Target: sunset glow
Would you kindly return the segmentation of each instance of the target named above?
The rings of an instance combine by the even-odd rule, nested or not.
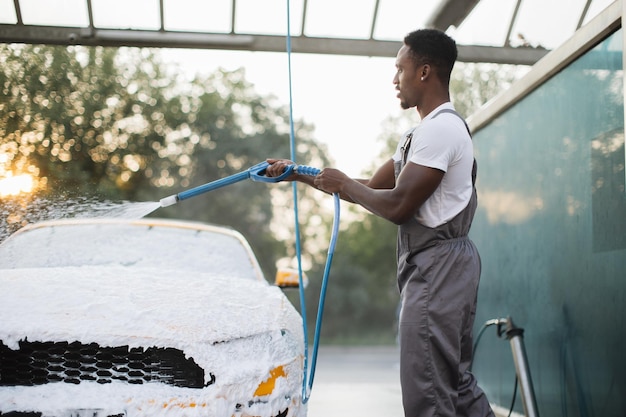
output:
[[[14,176],[9,176],[3,179],[0,179],[0,197],[15,196],[21,193],[28,193],[32,192],[35,186],[35,181],[31,175],[27,174],[21,174]]]

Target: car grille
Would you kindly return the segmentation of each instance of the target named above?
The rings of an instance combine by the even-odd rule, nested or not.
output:
[[[110,383],[116,380],[134,384],[142,384],[150,382],[158,382],[186,388],[201,388],[215,382],[215,377],[211,373],[209,383],[204,383],[204,370],[198,366],[192,358],[186,358],[181,350],[170,348],[131,348],[127,346],[111,347],[102,347],[95,343],[87,344],[76,342],[36,342],[20,341],[18,350],[9,349],[6,345],[0,342],[0,386],[29,386],[40,385],[52,382],[61,382],[78,384],[84,381],[93,381],[103,384]]]

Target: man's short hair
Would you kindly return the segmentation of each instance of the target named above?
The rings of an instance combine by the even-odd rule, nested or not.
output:
[[[411,56],[414,60],[416,65],[429,64],[434,67],[442,82],[449,83],[451,72],[458,55],[456,44],[454,40],[443,32],[435,29],[419,29],[406,35],[403,42],[409,47]]]

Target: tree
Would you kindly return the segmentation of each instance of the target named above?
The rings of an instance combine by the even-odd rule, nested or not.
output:
[[[450,86],[451,95],[456,109],[463,117],[468,117],[477,111],[480,107],[499,94],[507,90],[515,80],[519,79],[528,70],[528,66],[519,66],[498,64],[476,63],[460,63],[455,66],[452,74]]]
[[[197,142],[189,164],[182,166],[178,176],[183,180],[172,189],[179,192],[182,186],[195,186],[238,173],[262,161],[269,155],[289,157],[289,116],[286,108],[278,106],[273,97],[259,97],[245,78],[245,72],[241,69],[231,72],[219,71],[207,77],[193,80],[191,90],[183,95],[191,102],[189,138],[181,138],[182,143]],[[248,237],[266,273],[274,271],[277,257],[293,256],[293,222],[285,222],[286,212],[292,211],[291,192],[287,187],[245,181],[216,191],[188,202],[184,202],[158,213],[180,218],[187,218],[232,226]],[[323,151],[313,141],[311,127],[295,120],[294,128],[298,145],[297,160],[321,166],[327,163]],[[310,210],[303,217],[305,223],[308,216],[326,216],[323,208],[311,203],[314,192],[302,188],[299,196]],[[278,241],[272,227],[277,223],[281,229],[289,230],[285,240]],[[287,207],[276,207],[272,201],[272,195],[281,194],[284,200],[289,201]],[[161,168],[161,172],[168,174],[167,168]]]
[[[50,213],[46,206],[61,208],[52,200],[91,197],[129,201],[156,200],[192,185],[198,185],[247,169],[269,155],[288,155],[288,113],[270,97],[259,97],[245,78],[244,71],[218,71],[210,76],[187,81],[179,79],[175,70],[160,62],[157,54],[148,49],[67,47],[18,45],[0,45],[0,153],[0,177],[25,173],[37,178],[43,200],[18,202],[8,197],[2,198],[7,221],[1,226],[13,230],[36,217],[28,208],[35,206],[44,213],[62,217],[65,213]],[[272,212],[271,195],[263,184],[242,183],[197,200],[159,211],[158,216],[197,220],[230,226],[244,233],[259,256],[266,275],[273,272],[276,258],[286,253],[291,242],[279,241],[271,234]],[[311,138],[311,127],[295,120],[300,156],[307,154],[310,160],[325,162],[322,151],[318,150]]]
[[[160,156],[157,152],[167,140],[165,122],[156,115],[166,113],[169,105],[166,94],[171,82],[163,74],[150,51],[128,50],[128,59],[120,63],[118,49],[12,45],[1,45],[0,54],[5,64],[3,68],[0,119],[1,149],[5,156],[4,169],[16,172],[27,170],[46,182],[48,190],[65,189],[77,195],[94,192],[103,196],[132,198],[134,194],[150,177],[149,165]]]

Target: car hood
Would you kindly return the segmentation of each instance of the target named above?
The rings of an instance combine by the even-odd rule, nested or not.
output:
[[[286,400],[291,413],[305,413],[306,407],[298,407],[299,397],[288,393],[298,392],[300,386],[303,348],[301,317],[279,288],[262,281],[235,279],[204,274],[181,274],[176,271],[116,266],[0,270],[0,340],[11,349],[18,349],[20,341],[69,342],[96,343],[104,347],[126,346],[143,348],[158,347],[179,349],[205,370],[205,390],[193,390],[161,384],[128,385],[117,380],[105,385],[87,382],[57,390],[58,384],[48,384],[30,387],[10,387],[0,391],[0,403],[36,405],[51,410],[71,404],[77,408],[106,404],[111,406],[153,410],[157,412],[140,415],[155,415],[171,409],[193,407],[203,405],[235,410],[235,404],[245,404],[254,399],[248,406],[283,408]],[[271,395],[257,394],[259,383],[269,376],[272,370],[278,372]]]
[[[197,349],[270,332],[293,332],[297,341],[301,332],[301,318],[279,288],[271,286],[263,281],[246,280],[202,274],[177,273],[177,271],[116,266],[0,270],[0,338],[9,348],[17,349],[19,340],[40,341],[79,341],[89,343],[95,342],[103,346],[156,347],[174,347],[194,356],[203,356]]]

